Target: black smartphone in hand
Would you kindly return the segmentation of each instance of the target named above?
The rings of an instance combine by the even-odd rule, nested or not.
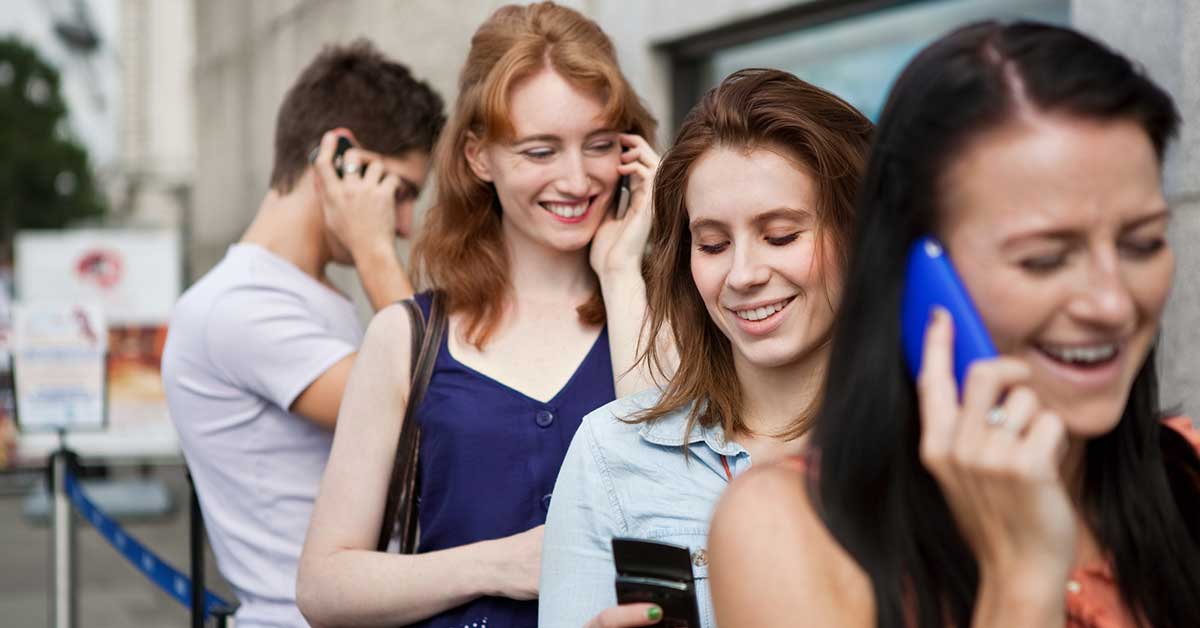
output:
[[[629,208],[631,194],[629,180],[629,175],[621,175],[614,190],[614,193],[612,209],[614,217],[619,220],[623,219]]]
[[[343,166],[345,152],[356,145],[350,139],[343,135],[339,135],[332,162],[334,170],[338,178],[343,178],[344,174]],[[309,155],[309,162],[314,164],[319,154],[320,148],[320,144],[317,147],[313,148]],[[360,171],[365,169],[365,164],[360,166]]]
[[[615,587],[618,604],[639,603],[654,603],[663,610],[662,620],[655,625],[670,628],[701,628],[689,548],[670,544],[627,538],[612,538],[612,547],[616,573]]]
[[[613,194],[612,203],[610,207],[613,217],[619,220],[624,218],[628,210],[631,198],[630,181],[630,175],[624,174],[619,177],[614,189]],[[625,153],[628,149],[618,138],[618,144],[621,149],[621,153]]]

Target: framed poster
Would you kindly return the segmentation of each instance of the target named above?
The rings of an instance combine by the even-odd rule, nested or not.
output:
[[[106,377],[105,398],[107,423],[101,432],[69,434],[67,443],[80,454],[113,458],[177,458],[178,440],[169,418],[159,369],[169,316],[183,287],[181,242],[174,230],[130,230],[84,229],[59,231],[26,231],[18,233],[15,243],[14,287],[17,303],[58,304],[95,303],[106,322]],[[17,454],[18,462],[38,463],[57,446],[56,436],[36,433],[22,433]]]

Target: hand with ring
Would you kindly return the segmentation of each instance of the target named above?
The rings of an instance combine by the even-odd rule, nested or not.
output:
[[[924,359],[917,383],[921,421],[920,459],[939,485],[960,530],[979,562],[982,583],[1004,586],[1044,583],[1050,593],[1059,595],[1073,564],[1077,531],[1075,514],[1059,471],[1067,446],[1067,435],[1061,418],[1043,408],[1035,392],[1027,385],[1031,370],[1023,361],[1007,357],[973,362],[965,379],[961,404],[952,370],[953,325],[949,313],[939,308],[932,318],[925,337]]]
[[[989,426],[994,427],[1000,427],[1006,422],[1006,415],[1002,406],[996,406],[989,410],[986,416],[986,421]]]
[[[385,172],[382,157],[356,146],[346,150],[342,156],[342,178],[335,171],[333,160],[339,136],[354,140],[349,130],[339,129],[324,134],[313,166],[316,173],[314,184],[321,202],[326,225],[355,261],[371,255],[395,255],[394,240],[396,233],[396,191],[401,182],[396,175]]]

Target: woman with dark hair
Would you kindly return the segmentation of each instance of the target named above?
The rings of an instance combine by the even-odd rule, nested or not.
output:
[[[475,32],[459,82],[455,108],[435,153],[437,197],[414,247],[415,275],[440,295],[447,328],[436,350],[424,398],[412,416],[420,428],[417,490],[418,548],[411,556],[375,551],[410,392],[410,363],[415,347],[409,314],[399,305],[383,309],[371,323],[341,404],[335,437],[301,559],[297,588],[300,609],[313,625],[406,625],[436,627],[526,628],[536,623],[542,529],[557,471],[582,416],[617,397],[650,385],[635,361],[646,301],[642,269],[649,219],[650,184],[659,157],[646,138],[654,136],[655,123],[620,70],[612,42],[596,23],[571,8],[541,2],[500,7]],[[629,176],[631,200],[624,218],[612,212],[621,176]],[[435,293],[423,291],[415,300],[432,323]]]
[[[849,267],[822,406],[807,454],[747,475],[728,490],[713,520],[711,558],[717,617],[726,626],[793,624],[799,616],[818,626],[1193,627],[1200,616],[1200,470],[1186,418],[1166,422],[1158,404],[1153,349],[1175,266],[1166,235],[1169,212],[1159,181],[1164,152],[1180,121],[1170,97],[1116,52],[1072,30],[1031,23],[981,23],[958,29],[919,53],[897,80],[881,118],[858,207],[860,225]],[[959,393],[950,367],[953,322],[945,311],[935,313],[925,334],[923,367],[914,385],[902,361],[899,319],[905,257],[912,242],[931,233],[944,244],[1002,357],[973,364]]]
[[[807,430],[824,383],[830,332],[838,303],[846,242],[853,230],[853,199],[866,159],[873,124],[844,101],[783,71],[743,70],[730,75],[687,115],[673,147],[661,161],[653,192],[652,256],[647,284],[649,337],[673,339],[666,354],[662,346],[649,346],[642,359],[660,374],[678,357],[677,373],[664,386],[613,402],[586,417],[570,447],[558,479],[546,527],[539,626],[577,628],[598,614],[591,626],[644,626],[658,621],[660,609],[647,603],[614,607],[612,537],[633,537],[676,544],[691,549],[703,626],[714,626],[707,583],[705,543],[709,518],[719,495],[731,479],[751,465],[791,454]]]

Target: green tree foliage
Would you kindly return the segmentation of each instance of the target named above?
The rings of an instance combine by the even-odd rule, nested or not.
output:
[[[60,76],[57,70],[42,59],[34,49],[14,38],[0,38],[0,263],[11,254],[11,243],[17,229],[60,229],[77,220],[102,216],[106,210],[105,202],[96,185],[85,148],[71,138],[67,130],[67,108],[60,91]]]

